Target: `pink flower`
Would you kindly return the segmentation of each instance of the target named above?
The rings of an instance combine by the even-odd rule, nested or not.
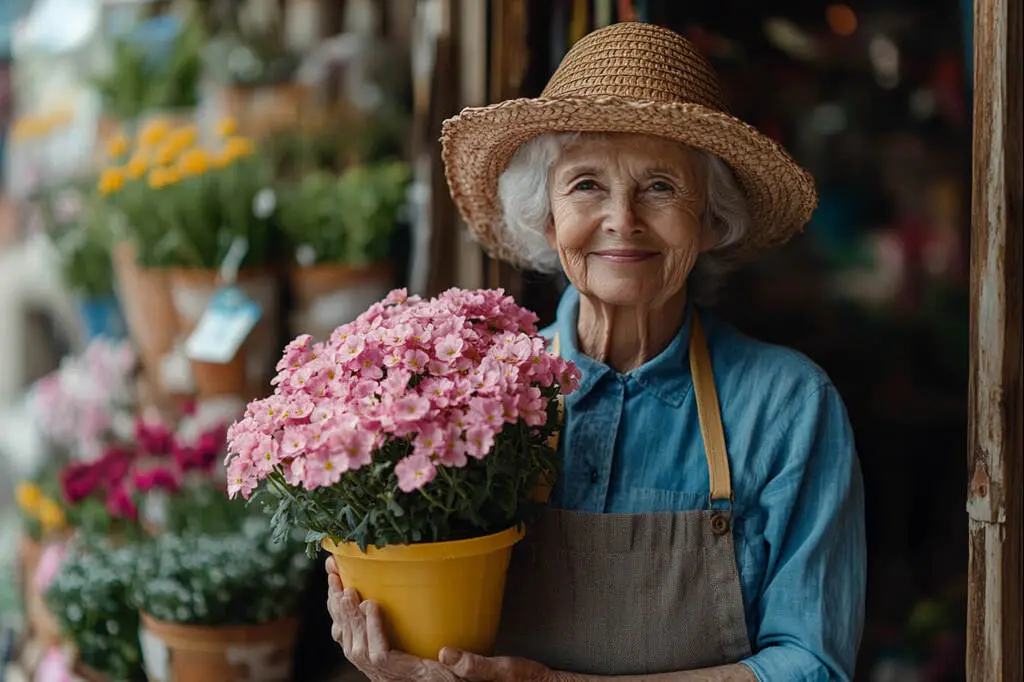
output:
[[[273,470],[280,462],[279,445],[275,439],[265,435],[261,435],[257,440],[251,455],[251,460],[254,468],[258,474],[265,475]]]
[[[461,431],[457,428],[449,428],[442,447],[440,451],[437,455],[437,462],[444,466],[459,468],[466,466],[467,462],[467,447],[466,443],[460,436]]]
[[[394,470],[398,480],[399,489],[407,493],[422,488],[436,477],[436,468],[427,456],[419,454],[412,454],[399,461],[395,466]]]
[[[396,401],[394,404],[393,414],[396,422],[409,422],[416,421],[422,418],[430,408],[430,403],[427,399],[417,395],[409,395]]]
[[[336,432],[333,436],[328,448],[338,456],[344,457],[346,462],[345,470],[357,470],[371,463],[374,440],[373,434],[363,429],[354,429],[349,431]]]
[[[545,425],[547,421],[547,415],[545,403],[539,389],[530,385],[518,397],[518,403],[519,415],[527,425],[536,427]]]
[[[287,457],[292,457],[301,453],[306,447],[308,436],[306,429],[302,426],[287,426],[283,432],[281,438],[281,453]]]
[[[445,434],[441,427],[432,423],[428,423],[421,428],[414,441],[415,452],[429,457],[434,455],[444,448]]]
[[[284,353],[276,368],[278,372],[288,369],[296,369],[300,367],[308,361],[312,354],[312,337],[308,334],[304,334],[297,337],[285,347]]]
[[[470,427],[466,433],[466,444],[467,454],[480,460],[490,452],[494,445],[495,431],[489,426],[482,424],[478,424]]]
[[[67,553],[67,546],[62,543],[48,543],[44,549],[32,577],[36,588],[39,592],[44,593],[52,581],[57,575]]]
[[[323,451],[306,458],[303,479],[303,487],[307,490],[312,490],[333,485],[338,482],[347,468],[347,460],[329,455]]]
[[[465,344],[462,338],[454,334],[449,334],[438,340],[435,345],[435,351],[437,358],[446,363],[452,363],[460,357]]]
[[[237,457],[232,460],[228,466],[227,474],[228,482],[228,496],[233,499],[236,495],[241,494],[244,499],[249,499],[257,484],[257,478],[253,463],[249,458]]]
[[[500,427],[504,420],[502,403],[500,399],[483,397],[474,397],[469,402],[469,421],[473,424],[483,424],[493,429]]]
[[[403,355],[403,364],[411,373],[418,374],[424,372],[430,359],[427,353],[418,349],[407,349]]]

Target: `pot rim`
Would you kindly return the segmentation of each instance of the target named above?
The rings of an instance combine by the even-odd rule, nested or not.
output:
[[[250,644],[278,641],[293,641],[297,635],[299,621],[295,618],[286,618],[260,624],[248,625],[228,625],[220,626],[177,623],[159,620],[146,612],[140,610],[140,626],[172,648],[193,651],[218,651],[230,644]]]
[[[365,554],[354,541],[337,543],[330,537],[324,538],[321,542],[322,547],[336,557],[401,562],[420,562],[441,561],[466,558],[503,550],[519,542],[525,535],[525,527],[521,524],[499,532],[484,536],[461,540],[417,543],[405,545],[388,545],[383,548],[368,546]]]

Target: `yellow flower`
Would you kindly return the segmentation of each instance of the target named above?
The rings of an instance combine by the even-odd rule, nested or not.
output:
[[[40,487],[33,483],[26,482],[18,485],[16,492],[16,497],[18,505],[26,514],[35,515],[38,511],[43,496]]]
[[[201,148],[193,148],[182,154],[177,166],[179,171],[183,177],[200,175],[208,171],[210,167],[210,156],[207,151]]]
[[[136,153],[129,161],[126,167],[126,174],[129,179],[139,179],[145,174],[149,167],[148,158],[143,153]]]
[[[195,145],[197,140],[197,130],[195,126],[189,125],[173,131],[169,138],[169,143],[175,145],[180,152]]]
[[[147,123],[142,129],[139,134],[139,144],[144,147],[148,148],[152,148],[160,144],[168,135],[172,129],[171,124],[167,121],[159,119],[155,119]]]
[[[130,142],[126,136],[122,134],[117,134],[108,142],[108,155],[112,158],[119,158],[128,153]]]
[[[62,529],[66,524],[66,518],[63,509],[55,502],[48,498],[44,498],[40,501],[39,510],[39,519],[45,530],[50,531]]]
[[[118,191],[124,186],[125,180],[124,173],[118,168],[108,168],[102,172],[98,185],[98,189],[102,195],[107,195]]]
[[[239,136],[234,136],[227,139],[225,144],[224,151],[225,156],[231,161],[239,158],[251,156],[255,151],[255,146],[252,140],[248,138]]]
[[[221,136],[226,138],[235,135],[238,131],[238,125],[236,120],[232,117],[228,116],[221,120],[217,128],[218,132]]]
[[[148,175],[147,180],[149,187],[156,189],[160,189],[166,186],[166,175],[167,169],[159,167],[156,167],[151,170]]]

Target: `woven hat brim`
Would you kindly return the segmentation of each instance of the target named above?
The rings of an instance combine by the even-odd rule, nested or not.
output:
[[[730,166],[745,197],[752,224],[744,240],[731,253],[738,260],[746,260],[760,252],[782,244],[805,227],[818,202],[812,176],[800,167],[780,145],[739,119],[708,107],[689,103],[640,103],[616,97],[567,99],[516,99],[485,107],[464,109],[459,115],[445,121],[442,128],[442,158],[451,196],[476,239],[490,256],[521,266],[526,264],[496,236],[504,224],[498,194],[498,180],[518,148],[528,140],[545,133],[566,132],[625,133],[650,135],[674,140],[717,155]]]

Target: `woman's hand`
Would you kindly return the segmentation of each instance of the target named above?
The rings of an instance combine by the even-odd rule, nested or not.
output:
[[[501,657],[486,657],[445,647],[440,653],[439,660],[452,672],[469,682],[561,682],[562,676],[539,663],[521,658]]]
[[[333,620],[332,638],[342,645],[346,658],[373,682],[462,682],[457,674],[438,662],[419,658],[390,648],[384,631],[383,618],[379,607],[376,603],[362,600],[354,589],[344,589],[333,557],[329,557],[326,563],[329,584],[328,609]]]

